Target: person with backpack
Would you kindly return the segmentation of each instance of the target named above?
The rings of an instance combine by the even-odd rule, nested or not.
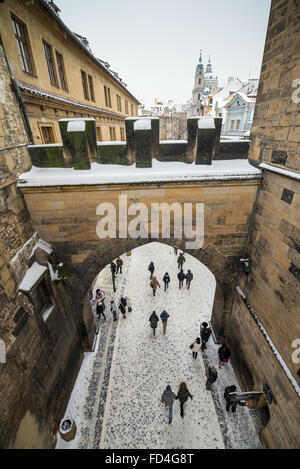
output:
[[[188,271],[185,277],[186,279],[186,285],[188,290],[189,290],[191,282],[193,279],[193,275],[191,271],[192,270],[188,270]]]
[[[121,275],[122,273],[122,268],[123,262],[121,258],[119,256],[116,261],[116,274],[118,274],[119,270]]]
[[[200,334],[202,342],[201,349],[202,350],[206,349],[207,348],[206,345],[212,332],[210,327],[208,327],[208,323],[207,322],[203,322],[200,327]]]
[[[150,280],[152,279],[154,270],[155,270],[155,267],[153,262],[150,262],[149,266],[148,267],[148,271],[150,271]]]
[[[152,280],[150,281],[150,285],[153,291],[153,296],[155,296],[156,290],[158,286],[160,289],[160,285],[156,277],[157,276],[153,276]]]
[[[184,405],[187,401],[189,397],[192,399],[193,399],[193,397],[190,393],[185,382],[181,382],[179,385],[179,390],[177,395],[175,399],[179,400],[180,404],[180,414],[183,419],[184,417]]]
[[[153,329],[153,336],[155,336],[155,333],[159,319],[158,316],[157,316],[155,311],[153,311],[149,319],[151,328]]]
[[[124,320],[125,318],[126,320],[126,310],[127,302],[125,298],[123,297],[121,297],[120,301],[119,308],[122,314]]]
[[[163,327],[163,333],[165,336],[166,332],[167,323],[169,316],[169,315],[165,310],[161,313],[160,317],[162,321]]]
[[[217,379],[217,375],[218,377],[215,367],[209,365],[206,372],[207,381],[206,382],[206,390],[211,390],[212,386],[212,385]]]
[[[177,275],[179,282],[179,288],[180,290],[183,285],[184,280],[186,277],[183,271],[184,270],[180,270],[180,271]]]
[[[117,321],[117,309],[116,304],[113,298],[111,298],[111,305],[110,310],[113,315],[114,321]]]
[[[164,286],[164,290],[165,292],[167,288],[168,289],[170,281],[170,278],[168,272],[166,272],[163,278]]]
[[[181,271],[183,269],[183,265],[185,261],[185,258],[182,252],[181,252],[178,257],[177,261],[178,265],[178,269],[179,267]]]
[[[176,396],[173,392],[170,385],[167,385],[167,386],[161,397],[161,402],[165,404],[166,407],[169,407],[169,423],[170,425],[172,421],[173,405],[175,398],[176,400]]]
[[[218,350],[219,362],[219,367],[221,370],[221,367],[228,363],[231,353],[230,349],[225,345],[227,344],[223,344]]]
[[[106,317],[104,313],[104,306],[102,301],[99,297],[97,300],[96,312],[99,320],[100,319],[100,315],[101,315],[105,318],[103,319],[106,320]]]
[[[192,345],[191,343],[190,349],[191,347],[193,359],[197,359],[198,352],[200,351],[201,345],[201,341],[199,337],[198,337]]]
[[[111,273],[112,273],[112,277],[115,278],[116,274],[116,271],[117,267],[115,263],[115,262],[112,261],[110,265]]]

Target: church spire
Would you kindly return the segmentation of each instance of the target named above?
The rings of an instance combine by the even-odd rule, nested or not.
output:
[[[209,60],[207,65],[206,68],[206,73],[212,73],[212,67],[211,60],[211,56],[209,56]]]
[[[202,50],[200,50],[200,53],[199,62],[197,66],[197,69],[202,70],[203,70],[202,55]]]

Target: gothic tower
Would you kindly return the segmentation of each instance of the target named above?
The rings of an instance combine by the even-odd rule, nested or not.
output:
[[[199,62],[196,68],[195,77],[194,87],[192,96],[191,115],[192,116],[196,116],[201,114],[201,105],[202,97],[204,89],[204,67],[202,61],[202,49],[200,52]]]

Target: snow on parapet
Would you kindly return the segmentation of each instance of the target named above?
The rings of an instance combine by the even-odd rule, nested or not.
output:
[[[140,119],[134,122],[134,131],[139,130],[151,130],[151,119],[146,118],[144,119]]]
[[[269,345],[278,361],[283,369],[287,377],[291,383],[299,397],[300,397],[300,387],[297,382],[294,378],[287,365],[280,354],[278,350],[265,329],[261,323],[258,317],[249,303],[246,297],[240,288],[241,287],[236,287],[237,292],[241,297],[243,301],[246,305],[249,311]]]
[[[202,116],[204,117],[200,117],[198,121],[198,128],[201,129],[215,129],[215,125],[214,118],[210,116]]]
[[[85,127],[86,125],[84,120],[72,120],[68,122],[67,129],[68,132],[83,132],[85,131]]]
[[[35,285],[45,273],[47,271],[47,267],[41,265],[36,262],[34,262],[32,266],[28,269],[21,283],[18,288],[22,291],[29,292]]]

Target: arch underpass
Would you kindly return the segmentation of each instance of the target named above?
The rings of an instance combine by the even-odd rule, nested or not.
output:
[[[237,274],[237,266],[239,259],[243,257],[258,185],[260,181],[260,174],[239,178],[216,178],[212,180],[135,183],[83,184],[78,185],[62,184],[56,185],[43,182],[39,185],[27,183],[19,184],[25,198],[35,229],[42,238],[51,243],[55,250],[58,261],[64,263],[73,274],[66,283],[69,291],[81,336],[86,349],[90,348],[93,341],[94,326],[87,308],[86,294],[89,284],[98,272],[118,256],[137,247],[152,241],[161,241],[189,253],[204,264],[214,275],[217,283],[212,316],[212,324],[217,337],[221,342],[226,336],[232,307]],[[119,225],[114,239],[99,239],[96,232],[97,224],[101,218],[96,212],[98,205],[105,202],[112,204],[118,209],[121,195],[127,195],[128,204],[143,203],[151,212],[151,203],[179,203],[182,208],[188,203],[194,204],[199,203],[204,204],[204,243],[200,249],[186,249],[186,237],[175,238],[171,228],[170,238],[162,238],[162,224],[159,225],[159,233],[151,234],[150,224],[146,224],[148,238],[119,238]]]

